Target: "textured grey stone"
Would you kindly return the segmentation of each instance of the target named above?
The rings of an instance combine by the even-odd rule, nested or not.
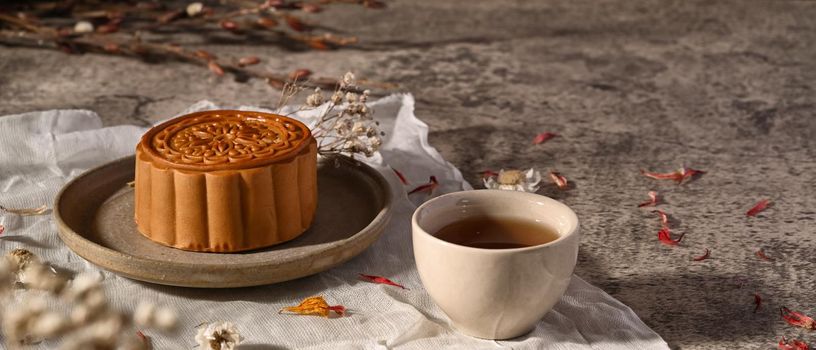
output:
[[[786,325],[778,315],[781,304],[816,315],[814,263],[816,207],[816,155],[814,111],[816,100],[816,1],[650,1],[646,0],[584,1],[563,0],[542,2],[484,2],[396,1],[380,12],[347,5],[313,16],[329,26],[360,34],[361,46],[332,52],[294,52],[267,45],[217,37],[201,46],[220,54],[259,54],[265,68],[281,72],[308,66],[322,76],[338,76],[348,69],[372,80],[396,83],[417,97],[417,114],[431,125],[430,141],[474,183],[480,182],[478,172],[488,168],[535,166],[543,170],[558,169],[576,185],[565,193],[546,185],[542,193],[566,202],[580,214],[584,235],[577,274],[624,302],[677,349],[772,349],[781,336],[800,337],[814,344],[816,335]],[[164,118],[203,98],[229,105],[274,105],[278,96],[257,79],[242,84],[230,78],[215,79],[203,68],[177,63],[148,64],[130,59],[95,55],[69,56],[54,51],[0,47],[0,115],[49,108],[86,108],[98,111],[107,124],[138,123]],[[687,234],[678,248],[657,243],[658,218],[648,210],[636,208],[650,190],[660,190],[665,203],[659,206],[672,215],[674,232]],[[639,168],[670,172],[683,164],[709,172],[699,179],[680,186],[642,177]],[[775,204],[753,219],[744,213],[761,198],[770,198]],[[535,133],[548,130],[563,135],[542,145],[530,145]],[[776,261],[761,261],[753,253],[762,247]],[[697,263],[689,259],[711,248],[711,258]],[[763,306],[754,314],[753,293],[763,295]]]

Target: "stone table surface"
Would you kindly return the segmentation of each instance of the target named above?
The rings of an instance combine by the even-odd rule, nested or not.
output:
[[[771,349],[782,336],[800,338],[816,344],[816,335],[787,325],[779,318],[780,305],[816,315],[816,277],[814,270],[816,238],[816,115],[816,1],[734,1],[560,0],[543,2],[391,1],[383,11],[340,5],[330,11],[312,16],[329,26],[360,35],[360,46],[329,52],[292,52],[270,45],[237,41],[200,44],[216,53],[261,55],[266,69],[283,72],[306,66],[322,76],[338,76],[349,70],[369,79],[399,84],[399,90],[415,94],[417,114],[431,126],[430,142],[478,187],[481,170],[506,167],[557,169],[575,185],[563,193],[548,184],[540,192],[573,206],[582,221],[583,236],[577,274],[628,305],[675,349]],[[200,67],[179,63],[150,64],[127,58],[92,55],[74,56],[47,49],[0,47],[0,115],[53,108],[83,108],[97,111],[108,125],[131,123],[143,125],[175,114],[196,101],[207,98],[226,105],[274,105],[279,94],[261,81],[238,82],[228,77],[217,79]],[[679,247],[662,246],[657,240],[658,218],[650,209],[638,209],[650,189],[661,192],[660,208],[671,214],[673,232],[686,234]],[[645,178],[638,170],[672,171],[683,165],[707,171],[705,175],[682,185]],[[753,218],[744,213],[763,197],[772,200],[772,207]],[[561,135],[542,145],[530,144],[535,134],[547,130]],[[690,260],[710,248],[712,258],[698,262]],[[775,260],[763,261],[754,254],[760,248]],[[754,293],[761,295],[763,303],[755,313]]]

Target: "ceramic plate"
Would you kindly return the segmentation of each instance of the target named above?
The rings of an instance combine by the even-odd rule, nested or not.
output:
[[[62,241],[76,253],[94,264],[125,277],[165,285],[208,288],[241,287],[275,283],[315,274],[341,264],[362,252],[380,236],[391,214],[392,198],[389,185],[380,173],[368,166],[345,157],[320,161],[318,167],[318,207],[315,219],[310,229],[294,240],[270,248],[238,253],[202,253],[179,250],[152,242],[137,231],[133,218],[134,190],[126,184],[134,179],[134,157],[130,156],[90,170],[67,184],[58,195],[53,208]]]

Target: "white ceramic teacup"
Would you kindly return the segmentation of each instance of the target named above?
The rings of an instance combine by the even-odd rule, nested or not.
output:
[[[524,192],[496,190],[476,190],[451,193],[427,201],[414,212],[412,219],[413,248],[417,266],[423,285],[435,302],[451,320],[454,327],[464,334],[484,339],[507,339],[526,334],[550,310],[566,290],[576,263],[579,241],[579,224],[576,214],[565,205],[548,197]],[[556,231],[559,238],[548,243],[528,247],[509,249],[483,249],[454,244],[431,235],[448,224],[470,217],[483,215],[517,218],[537,221]]]

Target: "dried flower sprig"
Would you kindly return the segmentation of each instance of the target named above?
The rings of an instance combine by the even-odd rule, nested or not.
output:
[[[507,170],[501,169],[496,176],[488,176],[483,179],[484,184],[487,189],[491,189],[512,190],[526,192],[534,192],[538,191],[540,183],[542,179],[540,172],[532,168],[531,168],[526,171],[511,169]]]
[[[201,349],[208,350],[232,350],[237,348],[243,339],[236,326],[230,322],[216,322],[214,323],[205,323],[200,325],[195,339]]]
[[[184,31],[191,35],[208,35],[217,28],[238,37],[254,38],[266,36],[275,36],[275,42],[288,47],[297,46],[319,50],[334,49],[354,44],[359,40],[354,36],[342,36],[325,30],[319,25],[308,23],[300,18],[298,12],[320,12],[324,7],[309,3],[274,1],[248,2],[226,1],[204,6],[200,1],[177,7],[156,2],[121,3],[117,2],[91,3],[84,1],[42,1],[33,6],[26,3],[9,4],[0,15],[0,45],[50,47],[69,53],[95,52],[103,54],[126,56],[146,59],[159,57],[202,65],[209,68],[215,75],[222,75],[227,72],[246,77],[265,78],[271,85],[280,88],[286,81],[285,75],[262,72],[246,69],[247,61],[218,59],[213,54],[206,57],[196,56],[193,51],[177,44],[168,43],[168,33]],[[73,25],[66,25],[71,20],[76,20]],[[148,42],[147,36],[156,41]],[[380,6],[364,6],[372,9]]]
[[[36,255],[25,249],[15,249],[0,260],[0,292],[8,289],[15,284],[23,288],[23,301],[2,300],[6,308],[1,326],[7,347],[13,348],[47,339],[61,339],[60,349],[72,350],[89,349],[118,349],[145,350],[149,349],[149,343],[138,338],[127,314],[110,307],[99,274],[83,273],[70,280],[60,275],[54,268],[40,260]],[[175,314],[168,309],[154,309],[153,313],[142,311],[140,317],[152,321],[150,325],[161,330],[171,329],[175,322]],[[29,296],[30,290],[39,290],[35,297]],[[58,308],[51,305],[55,303],[60,303]]]
[[[370,90],[365,90],[356,85],[356,78],[353,73],[349,72],[342,77],[330,97],[324,96],[321,88],[317,87],[306,99],[305,104],[300,110],[309,110],[316,109],[320,111],[318,119],[312,130],[313,135],[318,141],[318,151],[321,155],[340,154],[354,155],[359,154],[370,157],[376,152],[382,144],[382,137],[384,133],[379,128],[379,123],[373,119],[373,112],[367,103],[370,94]],[[290,99],[303,89],[294,81],[285,86],[278,105],[279,109],[286,105]]]

